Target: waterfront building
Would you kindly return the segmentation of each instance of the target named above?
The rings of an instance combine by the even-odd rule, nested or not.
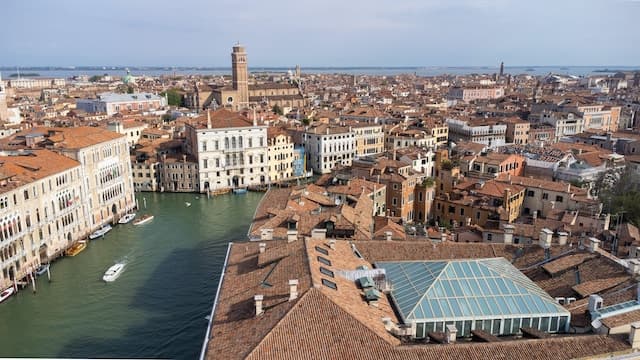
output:
[[[86,192],[81,164],[77,161],[49,150],[0,151],[0,218],[0,288],[4,289],[12,285],[14,280],[21,280],[41,264],[60,254],[77,240],[85,237],[92,227],[87,216],[89,205],[85,197]]]
[[[114,221],[135,207],[134,189],[129,152],[129,147],[125,136],[101,128],[91,127],[50,128],[44,127],[30,129],[13,135],[3,146],[10,149],[39,148],[48,148],[81,163],[81,176],[84,182],[83,190],[86,193],[79,195],[86,203],[84,215],[88,222],[87,227],[91,230],[98,228],[107,223]]]
[[[203,192],[233,188],[243,188],[254,185],[267,184],[268,178],[268,158],[267,125],[258,124],[257,119],[252,122],[241,114],[224,109],[208,110],[202,115],[186,123],[186,150],[188,154],[193,155],[198,162],[198,191]]]
[[[39,89],[55,87],[62,87],[66,86],[66,80],[63,78],[37,78],[16,78],[3,81],[8,88],[21,89]]]
[[[491,100],[500,98],[506,95],[503,87],[485,86],[480,86],[478,87],[454,87],[450,89],[448,95],[449,99],[456,100],[461,100],[468,103],[477,100]]]
[[[200,188],[199,181],[199,169],[197,159],[186,155],[167,155],[165,154],[161,156],[161,160],[158,164],[158,173],[160,180],[160,191],[177,192],[198,192]]]
[[[273,127],[267,128],[268,147],[267,151],[268,157],[269,181],[272,182],[276,182],[286,180],[293,177],[294,144],[291,138],[284,129]]]
[[[624,266],[596,254],[598,240],[590,241],[585,249],[545,241],[525,248],[511,244],[463,243],[448,241],[450,235],[442,231],[442,242],[383,241],[371,240],[353,242],[330,239],[318,231],[315,236],[260,242],[230,243],[210,324],[210,335],[205,341],[202,358],[215,359],[223,352],[228,359],[296,359],[303,358],[362,359],[475,359],[524,358],[565,360],[611,353],[627,354],[640,337],[634,322],[637,306],[635,290],[620,294],[619,287],[636,285]],[[585,309],[605,325],[595,324],[602,331],[596,334],[573,335],[569,329],[583,323]],[[618,285],[601,291],[611,303],[602,304],[602,296],[589,294],[604,275]],[[518,269],[530,268],[545,260],[550,252],[555,256],[530,278]],[[610,336],[606,329],[626,325],[629,336]],[[585,262],[578,265],[582,276],[579,280],[569,266],[574,266],[578,258]],[[568,285],[560,289],[556,285],[561,280]],[[249,334],[238,341],[238,333]],[[265,279],[262,284],[251,279]],[[577,300],[577,305],[564,307]]]
[[[88,113],[105,113],[109,116],[125,111],[135,112],[142,111],[149,111],[158,110],[167,105],[165,98],[155,94],[149,93],[119,94],[120,93],[104,93],[97,95],[96,99],[78,99],[76,102],[77,109],[82,110]]]
[[[451,140],[455,141],[471,142],[483,144],[489,147],[498,147],[504,145],[506,141],[506,135],[507,125],[496,119],[478,118],[467,118],[460,117],[456,118],[447,118],[446,121],[449,127],[449,135]]]

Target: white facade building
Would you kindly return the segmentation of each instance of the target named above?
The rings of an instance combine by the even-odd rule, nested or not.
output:
[[[96,99],[78,99],[76,103],[76,108],[91,113],[105,113],[110,116],[123,111],[150,111],[157,110],[167,105],[166,99],[158,95],[147,93],[121,94],[114,93],[103,93],[98,95]]]
[[[329,173],[337,166],[351,166],[356,153],[355,138],[355,133],[351,128],[343,127],[334,127],[324,124],[309,129],[303,133],[304,146],[308,157],[308,167],[315,172],[322,174]]]
[[[498,123],[494,121],[487,121],[484,119],[475,119],[467,120],[463,119],[447,118],[446,122],[449,128],[449,138],[455,141],[462,141],[480,143],[492,148],[501,146],[506,143],[506,135],[507,125]]]
[[[201,116],[186,125],[187,147],[187,152],[195,156],[198,161],[199,191],[203,192],[231,188],[244,188],[248,186],[264,184],[268,183],[267,126],[252,122],[240,114],[224,109],[213,111],[208,111],[206,115]]]

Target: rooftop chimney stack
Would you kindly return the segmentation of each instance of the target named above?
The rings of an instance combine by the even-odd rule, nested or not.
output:
[[[329,247],[333,250],[335,250],[336,246],[335,248],[336,240],[334,239],[330,239],[329,242]]]
[[[545,249],[547,249],[551,247],[551,245],[553,233],[552,231],[546,228],[544,228],[540,231],[539,238],[539,246]]]
[[[628,264],[628,272],[632,275],[636,275],[640,273],[640,261],[636,259],[632,259],[627,262]]]
[[[558,232],[558,244],[562,246],[566,245],[568,238],[568,233],[564,232]]]
[[[386,231],[385,233],[385,237],[387,241],[392,241],[392,234],[394,234],[390,231]]]
[[[640,349],[640,322],[634,322],[636,323],[632,323],[630,327],[629,342],[633,350],[635,350]]]
[[[287,233],[287,240],[289,243],[292,242],[296,241],[298,237],[298,231],[296,230],[288,230]]]
[[[264,313],[263,306],[263,295],[255,295],[254,298],[255,303],[256,317],[257,317],[263,314]]]
[[[210,129],[212,128],[211,116],[210,115],[210,110],[207,109],[207,128]]]
[[[297,289],[298,283],[298,279],[292,279],[288,281],[290,293],[289,300],[290,301],[297,299],[298,295]]]
[[[259,253],[264,253],[266,250],[266,243],[259,243]]]
[[[445,332],[445,339],[446,343],[452,344],[456,342],[457,332],[457,328],[452,324],[448,324],[450,325],[446,325]]]
[[[591,237],[589,239],[589,252],[594,253],[592,252],[596,252],[599,248],[599,246],[600,240],[596,239],[598,238]]]

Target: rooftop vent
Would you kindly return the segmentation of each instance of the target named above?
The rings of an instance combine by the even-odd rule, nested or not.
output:
[[[360,286],[364,289],[374,287],[375,284],[373,280],[370,276],[360,277],[359,280]]]

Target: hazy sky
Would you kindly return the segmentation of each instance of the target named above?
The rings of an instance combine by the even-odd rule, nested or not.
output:
[[[6,0],[1,4],[0,66],[69,65],[97,65],[230,66],[230,47],[238,40],[246,46],[250,66],[400,66],[494,66],[501,61],[508,65],[640,65],[640,59],[640,0],[304,0],[61,0]]]

